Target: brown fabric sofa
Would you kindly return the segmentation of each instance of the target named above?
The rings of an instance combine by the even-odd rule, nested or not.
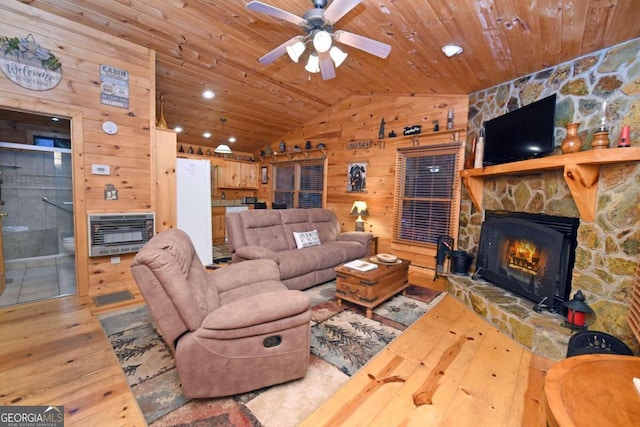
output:
[[[157,234],[137,254],[131,264],[131,270],[162,337],[174,353],[177,369],[183,392],[188,397],[217,397],[241,393],[303,377],[308,367],[310,348],[310,299],[303,292],[290,290],[279,280],[279,270],[273,260],[257,260],[225,267],[208,272],[200,261],[188,236],[181,230],[171,229]]]
[[[290,289],[302,290],[336,278],[335,267],[345,262],[364,257],[370,253],[373,235],[366,232],[341,232],[339,223],[335,214],[332,210],[320,208],[309,209],[259,210],[249,210],[225,215],[229,248],[232,254],[232,262],[260,259],[274,260],[278,265],[281,281]],[[294,232],[306,232],[317,229],[321,245],[298,249],[294,237]]]

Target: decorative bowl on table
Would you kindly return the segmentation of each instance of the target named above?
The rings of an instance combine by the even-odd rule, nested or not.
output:
[[[383,253],[381,253],[376,255],[377,260],[381,262],[381,263],[385,263],[392,264],[397,262],[398,261],[398,257],[391,254]]]

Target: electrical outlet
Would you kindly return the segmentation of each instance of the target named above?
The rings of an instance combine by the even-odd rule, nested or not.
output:
[[[120,264],[121,261],[120,256],[115,256],[111,257],[111,264]]]

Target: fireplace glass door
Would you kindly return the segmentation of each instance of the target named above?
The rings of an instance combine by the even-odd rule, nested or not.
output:
[[[563,245],[563,234],[550,228],[526,220],[515,218],[494,218],[486,220],[483,224],[476,270],[479,276],[504,288],[538,303],[553,305],[555,291],[560,269],[561,252]]]

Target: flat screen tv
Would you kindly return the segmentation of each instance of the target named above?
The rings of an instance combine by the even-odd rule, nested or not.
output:
[[[553,152],[555,148],[555,116],[556,94],[527,105],[490,120],[484,122],[485,135],[483,165],[487,166],[511,162],[544,156]]]

